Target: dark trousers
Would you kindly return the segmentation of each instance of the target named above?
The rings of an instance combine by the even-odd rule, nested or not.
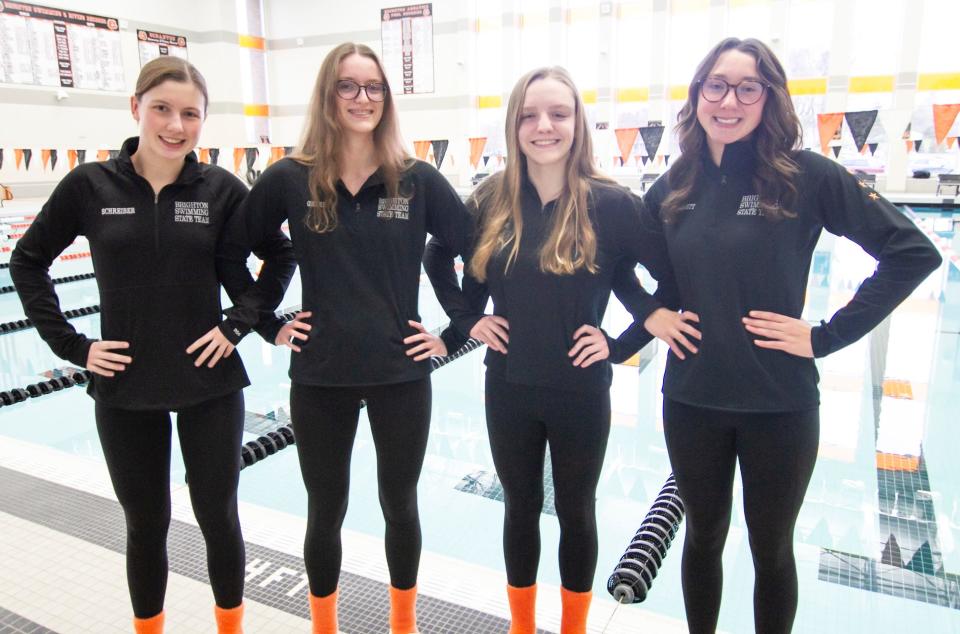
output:
[[[598,393],[578,392],[512,384],[488,373],[486,377],[486,418],[492,454],[498,476],[504,491],[505,512],[503,543],[508,584],[517,587],[526,587],[536,582],[540,551],[540,515],[544,500],[543,477],[546,446],[550,448],[556,511],[560,526],[559,564],[562,584],[569,590],[582,593],[592,588],[598,553],[595,497],[610,429],[610,399],[608,389]]]
[[[148,619],[163,610],[168,568],[166,541],[171,516],[170,483],[171,421],[169,411],[137,411],[120,409],[97,403],[95,408],[97,429],[114,489],[125,516],[127,531],[126,561],[128,584],[135,616]],[[177,430],[188,479],[192,506],[206,544],[208,572],[217,606],[229,609],[237,606],[242,602],[245,570],[245,553],[237,509],[237,492],[244,413],[243,395],[240,391],[177,411]]]
[[[385,521],[385,546],[391,584],[398,589],[409,589],[416,584],[422,541],[417,502],[417,485],[426,451],[431,409],[431,387],[429,378],[405,383],[355,387],[321,387],[294,383],[291,390],[291,415],[302,474],[308,495],[307,529],[304,548],[304,557],[311,593],[316,596],[327,596],[337,589],[342,557],[340,531],[347,511],[351,454],[357,430],[361,398],[365,400],[376,452],[379,498]]]
[[[817,457],[819,441],[819,410],[772,413],[743,413],[699,408],[664,399],[664,425],[667,448],[686,513],[686,529],[682,565],[682,585],[690,633],[713,633],[717,627],[723,579],[721,559],[731,517],[733,481],[737,460],[740,464],[745,518],[755,570],[754,607],[756,632],[766,634],[790,632],[797,609],[798,596],[796,568],[793,549],[794,528]]]

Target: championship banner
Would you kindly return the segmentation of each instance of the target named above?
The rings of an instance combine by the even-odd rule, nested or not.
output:
[[[0,83],[9,83],[115,91],[125,91],[119,23],[117,19],[103,16],[27,3],[0,0]]]
[[[434,92],[434,63],[432,3],[423,3],[403,7],[385,8],[381,10],[381,57],[388,82],[395,94],[417,94]]]
[[[141,66],[158,57],[167,55],[187,59],[187,41],[184,36],[137,29],[139,54]]]

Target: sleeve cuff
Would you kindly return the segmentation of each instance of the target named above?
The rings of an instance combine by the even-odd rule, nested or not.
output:
[[[218,326],[221,332],[228,340],[234,346],[238,345],[245,335],[249,333],[250,328],[231,319],[227,318],[221,322]]]
[[[90,348],[94,342],[99,341],[96,339],[90,339],[83,335],[77,335],[80,337],[80,341],[75,345],[71,354],[65,356],[63,357],[79,368],[86,368],[86,362],[89,355]]]
[[[814,358],[821,358],[828,355],[832,351],[828,343],[829,335],[826,322],[821,320],[820,325],[813,327],[810,332],[811,346],[813,352]]]
[[[286,322],[282,317],[273,317],[275,318],[266,320],[255,328],[256,332],[267,342],[271,344],[275,344],[278,333]]]

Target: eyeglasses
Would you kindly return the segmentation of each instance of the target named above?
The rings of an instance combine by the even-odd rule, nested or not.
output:
[[[755,80],[744,80],[737,84],[731,84],[720,78],[710,77],[700,81],[700,93],[705,100],[714,103],[722,101],[726,96],[731,88],[733,89],[737,100],[744,105],[752,105],[760,101],[768,84]]]
[[[363,85],[351,80],[345,79],[336,81],[336,92],[339,97],[346,100],[352,100],[358,97],[362,88],[370,101],[379,102],[384,101],[388,89],[385,83],[373,82]]]

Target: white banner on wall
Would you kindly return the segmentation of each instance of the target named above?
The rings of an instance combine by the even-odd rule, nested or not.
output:
[[[396,94],[409,94],[430,93],[434,92],[434,64],[432,2],[406,6],[381,9],[381,34],[382,58],[387,78],[392,90]]]
[[[184,36],[137,29],[137,33],[139,53],[141,67],[153,59],[166,55],[187,59],[187,41]]]
[[[125,90],[118,20],[113,18],[26,3],[0,0],[0,83],[13,83],[117,91]]]

